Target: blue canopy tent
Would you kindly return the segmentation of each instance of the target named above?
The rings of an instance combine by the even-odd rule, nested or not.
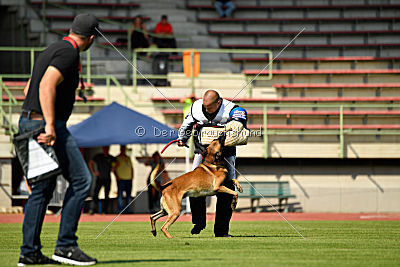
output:
[[[113,144],[119,144],[123,145],[128,144],[165,143],[177,138],[177,131],[145,115],[130,109],[115,102],[114,102],[100,110],[87,119],[78,124],[69,127],[70,132],[76,140],[78,146],[83,148],[92,147],[105,146]]]

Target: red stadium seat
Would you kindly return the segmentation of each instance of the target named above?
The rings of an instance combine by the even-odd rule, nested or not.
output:
[[[362,56],[347,56],[343,57],[321,57],[299,58],[291,58],[279,57],[273,60],[276,62],[293,61],[298,62],[308,62],[329,61],[377,61],[392,60],[397,61],[395,60],[400,60],[400,57],[382,57]],[[257,57],[253,58],[247,57],[233,57],[232,61],[246,61],[253,62],[266,61],[270,59],[266,57]]]
[[[240,103],[238,102],[247,103],[253,103],[257,102],[266,103],[270,102],[274,103],[279,102],[395,102],[400,101],[400,97],[278,97],[276,98],[235,98],[233,102]],[[155,102],[164,102],[167,100],[163,97],[152,97],[151,100]],[[182,98],[176,97],[170,97],[166,98],[171,102],[177,102]],[[224,99],[231,100],[231,98],[226,98]]]
[[[3,81],[4,85],[8,87],[25,87],[27,83],[26,81]],[[94,87],[93,83],[87,83],[85,82],[84,84],[86,89],[89,89]]]
[[[223,22],[227,23],[232,22],[243,23],[241,22],[248,23],[264,23],[262,22],[271,23],[295,23],[318,22],[347,22],[370,21],[386,21],[391,22],[395,21],[399,19],[398,17],[360,17],[338,18],[331,18],[318,17],[314,18],[199,18],[198,21],[201,22],[205,22],[209,23],[216,22]]]
[[[400,6],[399,4],[364,4],[360,5],[236,5],[237,10],[266,10],[270,9],[271,10],[289,10],[308,9],[306,10],[313,9],[323,9],[321,10],[330,9],[360,9],[383,8],[389,8],[387,9],[395,8],[399,8]],[[214,9],[214,6],[210,5],[192,5],[188,4],[186,8],[193,9]]]
[[[293,44],[289,47],[294,48],[358,48],[379,47],[396,47],[400,46],[400,43],[380,43],[364,44],[358,43],[360,44]],[[283,48],[287,45],[285,44],[221,44],[220,47],[223,48],[255,48],[259,49],[278,48]]]
[[[369,31],[303,31],[301,35],[358,35],[379,34],[389,34],[387,35],[395,34],[399,34],[400,30],[373,30]],[[209,34],[214,35],[235,35],[239,36],[262,35],[274,36],[291,35],[295,35],[299,32],[289,31],[209,31]]]
[[[340,115],[340,111],[336,110],[268,110],[267,113],[269,115],[324,115]],[[400,110],[347,110],[343,111],[343,115],[400,115]],[[165,115],[179,115],[183,114],[183,110],[173,109],[163,109],[162,112]],[[265,111],[261,110],[247,110],[248,115],[263,115]]]
[[[46,1],[46,4],[49,5],[53,4],[57,5],[74,6],[82,6],[95,7],[114,8],[116,7],[121,8],[136,8],[140,7],[140,5],[135,3],[107,3],[95,2],[97,3],[91,2],[66,2]],[[42,5],[42,1],[32,1],[31,4],[34,5]]]
[[[288,84],[274,84],[273,86],[276,88],[330,88],[396,88],[400,87],[400,83],[292,83]]]
[[[92,102],[101,102],[105,101],[105,98],[99,97],[86,96],[87,100],[87,101]],[[14,98],[18,101],[24,101],[25,97],[26,96],[14,96]],[[9,99],[9,97],[7,96],[3,96],[2,99],[4,101],[8,101]],[[75,97],[76,101],[83,101],[83,99],[78,96]]]
[[[290,69],[292,70],[285,69],[287,70],[273,70],[272,72],[274,75],[291,74],[312,75],[317,74],[400,74],[400,69],[345,69],[337,69],[331,70],[333,69],[314,70],[310,69],[310,70],[297,70]],[[259,74],[263,75],[265,74],[269,74],[269,71],[251,70],[245,70],[241,73],[243,73],[247,75],[255,75]]]
[[[276,129],[299,130],[336,130],[340,129],[340,125],[336,124],[330,124],[332,125],[326,124],[268,124],[268,129]],[[371,125],[365,124],[345,124],[342,129],[400,129],[400,124],[369,124]],[[250,124],[246,126],[250,129],[262,129],[264,128],[263,124]],[[171,127],[178,128],[182,125],[176,123],[171,125],[173,126]]]

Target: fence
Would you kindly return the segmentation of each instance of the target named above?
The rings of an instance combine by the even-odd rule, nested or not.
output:
[[[378,136],[385,135],[400,135],[400,131],[396,125],[388,125],[388,129],[382,127],[386,125],[369,125],[376,128],[368,127],[368,124],[352,125],[345,124],[346,117],[355,116],[347,114],[347,111],[362,110],[367,112],[373,108],[385,111],[400,111],[400,104],[391,103],[383,104],[377,104],[369,103],[367,104],[357,103],[342,104],[334,103],[270,103],[266,104],[246,103],[238,103],[249,111],[253,109],[262,110],[262,124],[259,125],[262,135],[264,147],[264,158],[270,157],[269,153],[270,147],[269,137],[275,135],[282,136],[297,135],[301,136],[306,135],[319,135],[321,136],[334,135],[338,136],[339,140],[340,150],[338,156],[340,158],[345,158],[345,137],[351,135],[374,135]],[[278,128],[270,123],[271,114],[277,110],[285,110],[290,111],[310,111],[307,116],[313,116],[313,111],[323,110],[336,111],[334,115],[329,115],[339,117],[337,124],[325,124],[330,127],[323,127],[326,125],[316,125],[312,128],[299,129],[287,127]],[[155,105],[162,109],[166,109],[170,107],[168,103],[156,103]],[[176,106],[178,110],[183,106],[179,102]],[[384,112],[378,116],[386,116]],[[315,116],[320,114],[316,111]],[[398,116],[398,112],[394,115]],[[178,115],[181,119],[181,114]]]
[[[26,80],[30,78],[30,74],[0,74],[0,127],[7,129],[11,139],[16,132],[19,132],[16,126],[12,124],[12,120],[13,108],[19,105],[18,101],[16,100],[11,91],[4,83],[4,79],[22,79]],[[107,89],[106,96],[106,103],[111,103],[111,81],[125,97],[125,105],[129,104],[134,105],[134,103],[127,92],[123,88],[118,80],[112,75],[91,75],[91,69],[90,50],[86,50],[86,74],[81,76],[89,83],[91,83],[92,79],[96,79],[105,80]],[[35,52],[42,51],[46,48],[44,47],[0,47],[0,52],[30,52],[30,68],[32,72],[35,61]],[[83,103],[76,103],[77,106],[88,105]],[[91,105],[102,105],[104,104],[99,104],[91,103]],[[6,95],[8,99],[2,97]]]

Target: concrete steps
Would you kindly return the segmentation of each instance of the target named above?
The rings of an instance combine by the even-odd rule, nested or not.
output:
[[[13,157],[13,147],[10,141],[10,137],[4,128],[0,128],[0,158],[9,158]]]

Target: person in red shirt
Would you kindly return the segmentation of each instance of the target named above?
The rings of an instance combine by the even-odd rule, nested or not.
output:
[[[173,29],[171,25],[168,21],[168,17],[166,15],[162,15],[161,17],[161,21],[156,25],[154,32],[156,35],[154,38],[154,42],[157,46],[159,48],[176,48],[176,42],[174,37],[173,36]]]

